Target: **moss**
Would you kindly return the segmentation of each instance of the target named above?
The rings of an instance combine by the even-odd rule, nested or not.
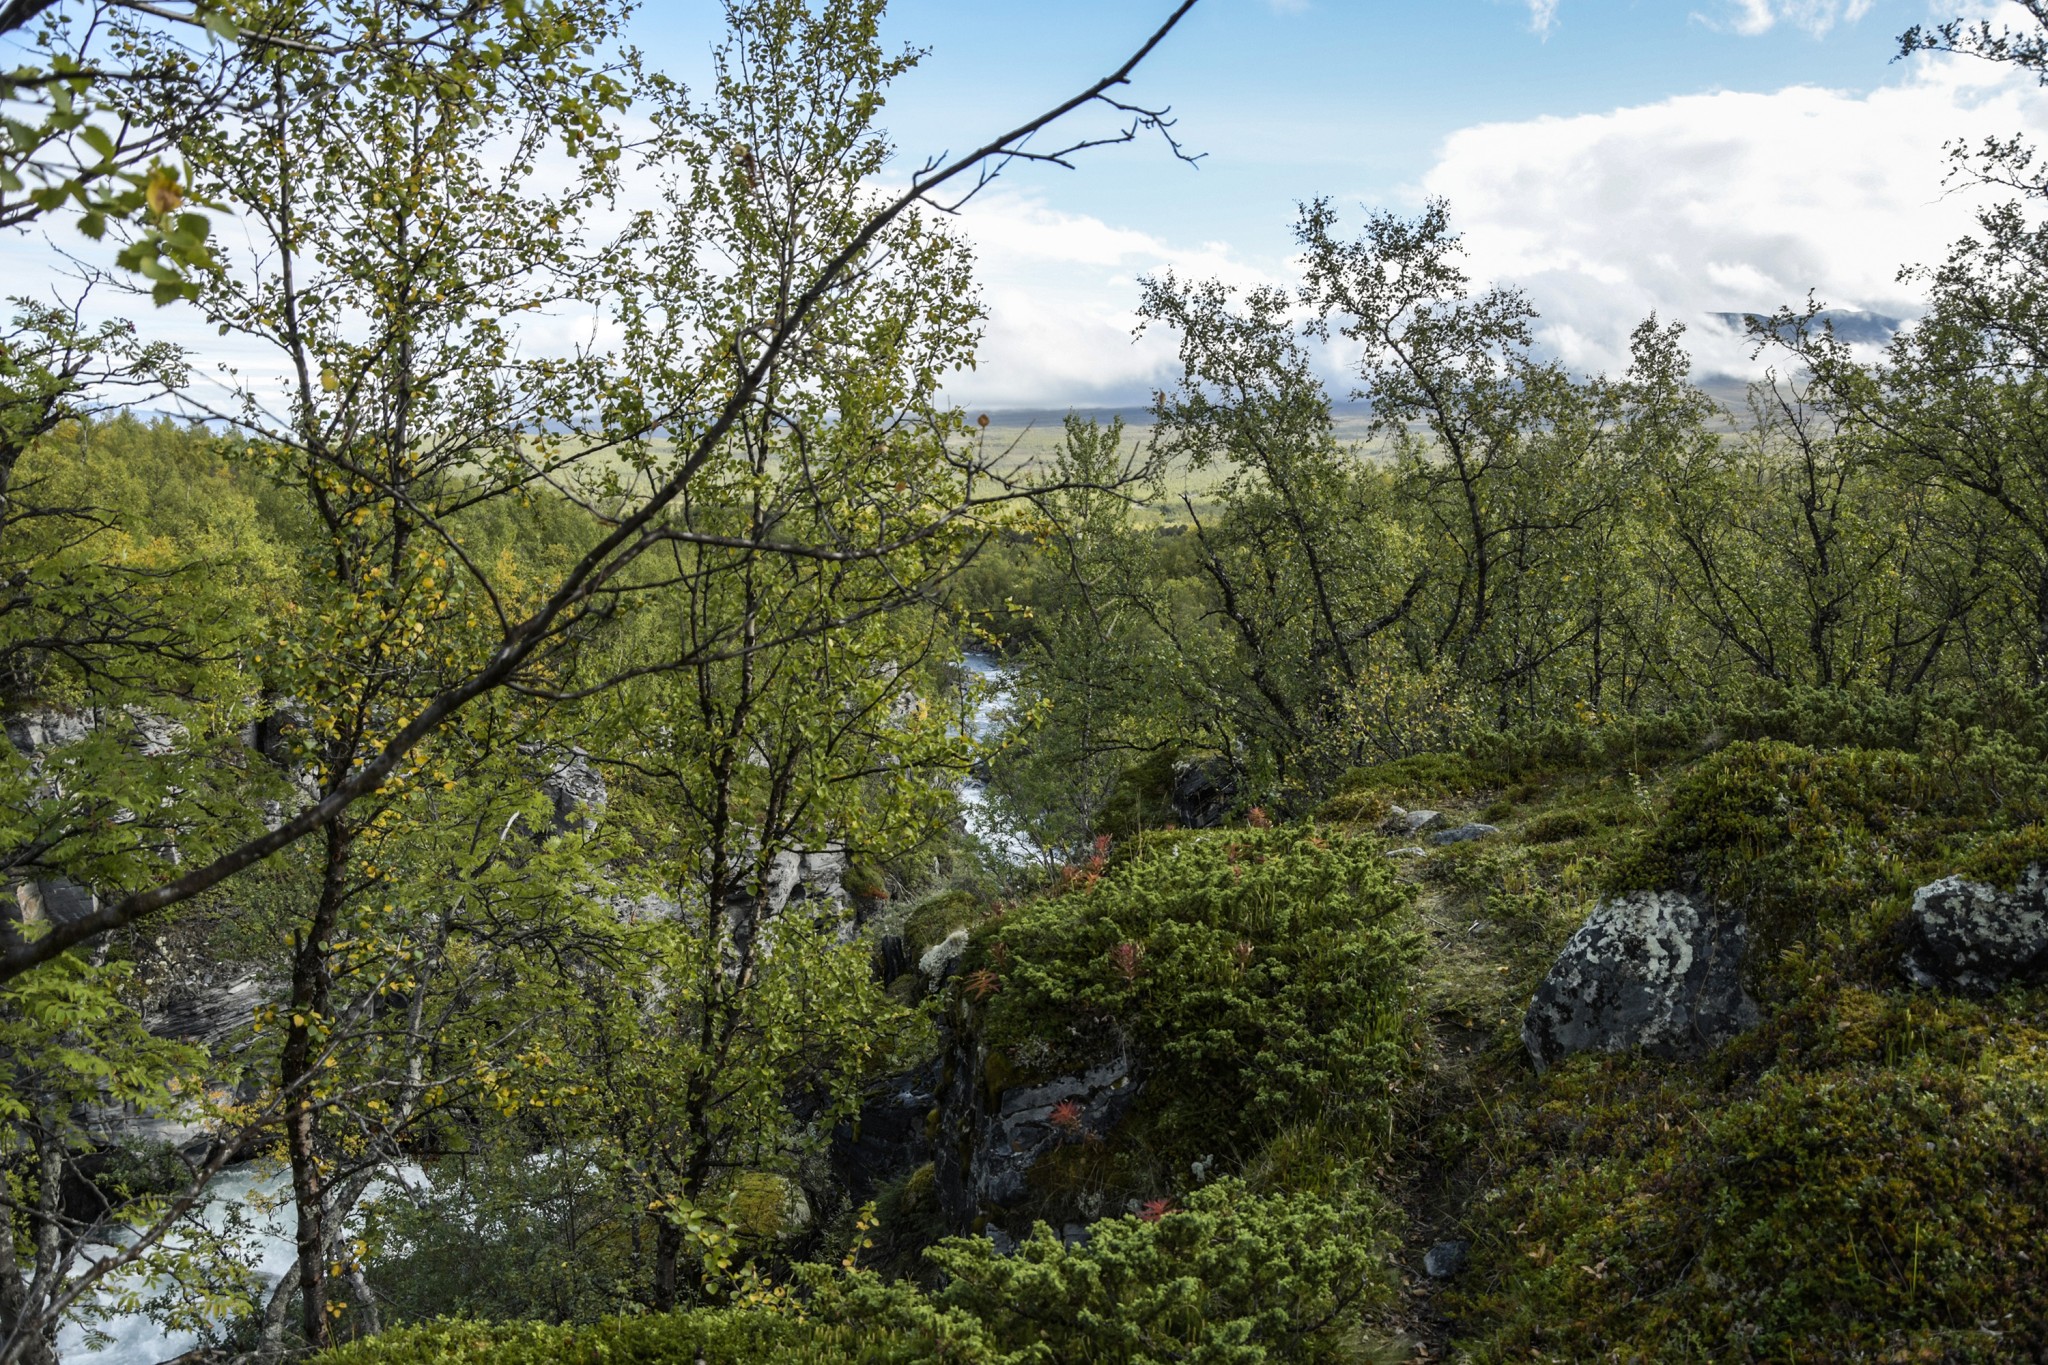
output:
[[[890,898],[886,876],[879,868],[859,860],[852,860],[848,865],[842,877],[841,884],[849,896],[865,900],[885,900]]]
[[[1778,1066],[1715,1095],[1711,1067],[1656,1075],[1639,1063],[1585,1058],[1566,1066],[1534,1111],[1520,1116],[1539,1151],[1486,1204],[1474,1274],[1452,1305],[1477,1330],[1465,1344],[1474,1360],[1525,1359],[1531,1351],[1568,1358],[1837,1360],[1851,1358],[2021,1359],[2048,1346],[2048,1316],[2033,1289],[2048,1242],[2048,1050],[2040,1033],[1937,1028],[1945,1050],[1974,1053],[1966,1063],[1915,1049],[1897,1006],[1864,994],[1842,1000],[1852,1018],[1816,1054],[1817,1068]],[[1782,1063],[1789,1036],[1775,1042]]]
[[[1591,832],[1594,827],[1592,820],[1583,812],[1574,809],[1547,813],[1531,821],[1519,833],[1520,840],[1529,844],[1549,844],[1578,839]]]
[[[1337,795],[1372,792],[1397,802],[1470,795],[1499,783],[1501,775],[1497,769],[1461,752],[1424,753],[1380,764],[1349,770],[1336,785]]]

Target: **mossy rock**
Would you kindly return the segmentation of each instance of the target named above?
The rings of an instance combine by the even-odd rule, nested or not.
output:
[[[1487,1204],[1471,1280],[1448,1303],[1473,1332],[1460,1346],[1476,1361],[1547,1358],[1676,1360],[2032,1359],[2048,1348],[2048,1302],[2037,1292],[2048,1235],[2048,1047],[2038,1031],[1979,1033],[1968,1065],[1912,1053],[1909,1037],[1868,1037],[1842,1048],[1870,1059],[1808,1071],[1782,1064],[1732,1095],[1713,1095],[1684,1071],[1652,1086],[1629,1087],[1642,1063],[1579,1059],[1527,1124],[1548,1147]]]
[[[1122,840],[1146,831],[1163,829],[1175,823],[1172,798],[1177,750],[1166,749],[1150,755],[1120,771],[1096,823],[1097,832]]]
[[[930,948],[942,942],[957,930],[971,929],[988,917],[989,909],[976,895],[963,889],[936,894],[912,906],[905,918],[901,932],[909,959],[913,964]]]
[[[1379,790],[1368,789],[1340,793],[1327,799],[1316,811],[1316,819],[1323,823],[1376,825],[1385,819],[1391,808],[1391,800]]]

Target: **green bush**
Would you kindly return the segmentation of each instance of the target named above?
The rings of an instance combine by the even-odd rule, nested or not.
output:
[[[1258,1141],[1287,1124],[1319,1116],[1384,1130],[1392,1123],[1392,1083],[1410,1063],[1409,966],[1417,947],[1407,910],[1413,893],[1366,841],[1307,827],[1217,832],[1159,842],[1102,871],[1082,871],[1068,891],[1018,908],[978,929],[962,995],[985,997],[978,1026],[1007,1082],[1043,1079],[1081,1069],[1124,1046],[1135,1050],[1146,1079],[1139,1111],[1149,1140],[1173,1161],[1220,1153],[1249,1154]]]
[[[961,889],[936,894],[914,905],[905,917],[901,933],[907,954],[913,963],[928,949],[943,941],[956,930],[971,928],[986,918],[989,909],[972,893]]]
[[[770,1306],[615,1319],[580,1329],[448,1321],[394,1332],[327,1353],[322,1365],[724,1365],[880,1365],[944,1359],[970,1365],[1046,1365],[1083,1360],[1115,1365],[1184,1361],[1216,1365],[1355,1361],[1369,1358],[1365,1316],[1392,1300],[1390,1278],[1374,1210],[1298,1195],[1262,1197],[1227,1179],[1193,1193],[1184,1208],[1098,1222],[1085,1245],[1066,1246],[1043,1224],[1008,1257],[983,1238],[953,1238],[926,1253],[947,1279],[936,1293],[867,1273],[805,1268],[806,1296],[782,1297]]]

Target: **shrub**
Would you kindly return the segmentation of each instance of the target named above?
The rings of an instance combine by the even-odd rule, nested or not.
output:
[[[1375,765],[1351,769],[1336,784],[1337,795],[1370,792],[1391,800],[1438,799],[1447,796],[1466,796],[1498,783],[1501,774],[1491,765],[1459,752],[1437,752],[1420,754]]]
[[[1368,1360],[1364,1316],[1392,1299],[1377,1210],[1298,1195],[1260,1197],[1235,1181],[1220,1181],[1189,1196],[1186,1208],[1098,1222],[1085,1245],[1064,1245],[1043,1223],[1008,1257],[983,1238],[953,1238],[926,1253],[948,1280],[935,1294],[867,1272],[805,1268],[808,1299],[785,1297],[765,1306],[611,1320],[581,1328],[446,1322],[398,1331],[329,1352],[322,1365],[766,1365],[881,1365],[946,1359],[968,1365],[1041,1365],[1078,1359],[1120,1365],[1175,1359],[1225,1365]]]
[[[1408,968],[1417,945],[1406,913],[1412,894],[1367,842],[1311,827],[1214,832],[1162,842],[1113,865],[1089,886],[1018,908],[977,930],[973,964],[998,974],[1002,986],[981,1006],[980,1031],[1012,1079],[1046,1078],[1076,1070],[1123,1046],[1135,1051],[1146,1079],[1140,1110],[1150,1139],[1172,1160],[1250,1148],[1288,1123],[1323,1115],[1384,1129],[1392,1122],[1392,1083],[1407,1067],[1412,1028],[1407,1008]]]

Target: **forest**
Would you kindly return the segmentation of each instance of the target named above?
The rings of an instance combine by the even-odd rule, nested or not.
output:
[[[1029,460],[944,386],[975,362],[986,314],[955,208],[1019,168],[1196,156],[1143,67],[1197,3],[1160,3],[1151,36],[1062,104],[953,156],[906,163],[884,128],[888,92],[919,60],[882,40],[883,0],[729,0],[711,82],[688,89],[628,44],[624,0],[16,0],[0,12],[23,63],[1,78],[0,220],[67,259],[70,297],[12,300],[0,364],[0,1362],[1166,1362],[2039,1360],[2048,1350],[2048,280],[2048,172],[2025,137],[1954,149],[1953,177],[1996,193],[1943,258],[1900,262],[1926,310],[1881,347],[1837,336],[1823,299],[1746,320],[1769,374],[1733,409],[1697,383],[1682,322],[1643,318],[1618,374],[1578,373],[1545,353],[1529,295],[1470,273],[1450,202],[1398,214],[1316,199],[1298,207],[1298,288],[1152,275],[1139,317],[1178,357],[1144,424],[1068,416],[1050,455]],[[2048,4],[2017,27],[1964,17],[1906,31],[1897,44],[2048,76]],[[203,319],[220,357],[152,338],[168,314]]]

